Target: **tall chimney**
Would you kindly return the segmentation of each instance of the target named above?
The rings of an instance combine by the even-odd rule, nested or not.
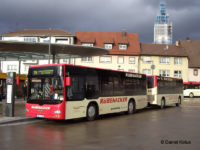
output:
[[[175,45],[178,47],[179,45],[179,41],[176,41]]]
[[[126,29],[123,29],[122,32],[122,37],[126,37],[127,34]]]

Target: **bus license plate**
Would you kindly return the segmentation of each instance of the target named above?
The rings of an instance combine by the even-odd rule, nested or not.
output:
[[[44,118],[44,115],[36,115],[36,117],[40,118]]]

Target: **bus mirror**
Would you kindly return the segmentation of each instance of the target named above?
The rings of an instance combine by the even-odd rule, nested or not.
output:
[[[71,77],[66,77],[66,86],[71,86]]]
[[[20,79],[18,75],[16,78],[16,85],[19,85],[20,81]]]

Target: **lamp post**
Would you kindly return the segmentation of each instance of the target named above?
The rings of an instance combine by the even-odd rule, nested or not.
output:
[[[153,72],[155,68],[155,64],[154,66],[153,62],[152,60],[151,70],[152,68],[152,75],[154,75],[154,72]]]
[[[153,60],[149,60],[148,63],[153,63],[151,65],[152,75],[154,75],[154,71],[155,67]]]
[[[51,52],[51,36],[49,34],[49,45],[48,58],[48,64],[50,64],[50,60]]]

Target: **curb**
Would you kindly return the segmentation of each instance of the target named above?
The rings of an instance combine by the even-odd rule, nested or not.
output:
[[[0,120],[0,125],[11,124],[22,122],[26,122],[35,120],[35,118],[28,118],[24,117],[20,117],[18,118],[13,119],[15,118],[13,118],[9,120],[1,121]]]

